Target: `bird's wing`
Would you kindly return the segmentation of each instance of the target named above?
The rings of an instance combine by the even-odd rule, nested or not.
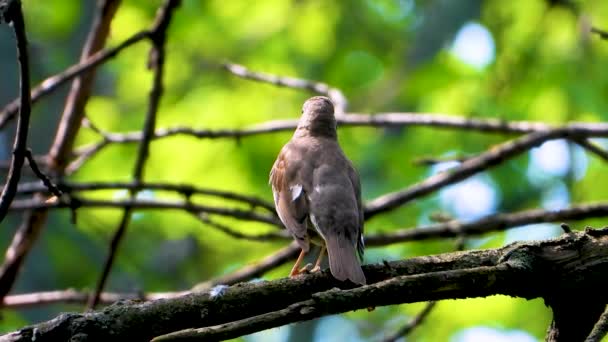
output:
[[[307,229],[306,222],[309,212],[308,200],[305,193],[307,186],[300,181],[299,173],[302,166],[300,160],[294,153],[292,145],[288,144],[282,150],[276,160],[270,173],[270,185],[271,183],[274,198],[275,206],[280,219],[296,240],[302,249],[308,251],[309,245],[307,235]]]
[[[365,245],[364,242],[364,208],[362,202],[361,187],[360,182],[360,178],[358,173],[350,161],[348,161],[349,170],[348,171],[348,175],[351,183],[354,189],[357,200],[357,204],[359,215],[359,228],[357,244],[357,251],[361,260],[363,257]]]

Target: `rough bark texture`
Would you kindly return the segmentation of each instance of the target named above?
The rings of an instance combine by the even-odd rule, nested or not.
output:
[[[537,242],[512,244],[499,249],[451,253],[372,265],[364,267],[369,286],[353,287],[335,280],[329,275],[328,271],[289,279],[280,279],[267,282],[243,283],[228,287],[216,287],[209,292],[193,293],[177,298],[147,302],[127,301],[117,303],[100,311],[81,314],[65,314],[54,319],[4,336],[5,340],[16,341],[55,341],[76,338],[80,341],[104,341],[114,339],[137,341],[147,341],[154,337],[183,329],[215,326],[262,315],[249,321],[254,326],[228,325],[228,329],[238,329],[233,333],[207,329],[217,336],[237,336],[243,332],[249,333],[284,324],[368,307],[444,299],[482,297],[498,294],[527,298],[544,298],[557,313],[552,328],[555,341],[572,341],[589,333],[595,320],[587,320],[591,325],[576,325],[561,313],[573,303],[592,305],[606,302],[606,293],[598,290],[608,285],[608,230],[588,230],[584,232],[566,234],[557,239]],[[302,306],[306,309],[290,310]]]

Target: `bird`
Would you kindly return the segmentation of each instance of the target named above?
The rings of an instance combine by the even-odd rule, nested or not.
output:
[[[301,249],[300,253],[290,273],[290,277],[306,272],[318,272],[326,249],[328,255],[330,272],[335,279],[362,285],[366,284],[366,278],[361,266],[365,246],[363,236],[364,216],[361,195],[360,178],[351,161],[347,158],[339,144],[337,137],[337,127],[332,100],[323,96],[316,96],[305,100],[297,127],[290,141],[283,146],[270,172],[269,182],[272,188],[275,206],[279,218]],[[320,252],[312,270],[310,265],[300,268],[303,258],[309,252],[311,242],[320,246]]]

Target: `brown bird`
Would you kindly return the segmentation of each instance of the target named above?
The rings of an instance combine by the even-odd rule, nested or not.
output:
[[[351,162],[345,155],[338,142],[333,103],[327,97],[317,96],[309,99],[304,103],[300,120],[292,139],[283,147],[276,160],[270,173],[270,183],[272,187],[276,209],[280,219],[300,246],[301,252],[289,276],[294,276],[308,269],[308,265],[300,270],[300,265],[312,242],[322,247],[312,272],[319,271],[325,249],[328,253],[330,270],[335,278],[342,281],[348,279],[354,283],[365,284],[366,280],[359,259],[363,257],[364,246],[363,237],[363,211],[359,177]]]

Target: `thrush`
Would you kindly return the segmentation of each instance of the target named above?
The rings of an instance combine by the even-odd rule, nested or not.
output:
[[[361,196],[360,180],[357,172],[342,150],[337,139],[337,129],[333,104],[327,97],[317,96],[309,99],[304,103],[300,120],[292,138],[281,150],[270,173],[270,182],[278,216],[302,250],[289,276],[295,276],[307,268],[299,269],[303,259],[309,250],[311,242],[321,246],[319,255],[311,272],[319,271],[325,250],[328,254],[330,271],[334,278],[343,281],[348,280],[358,284],[366,284],[366,279],[361,267],[360,258],[362,259],[364,250],[363,231],[363,210]]]

